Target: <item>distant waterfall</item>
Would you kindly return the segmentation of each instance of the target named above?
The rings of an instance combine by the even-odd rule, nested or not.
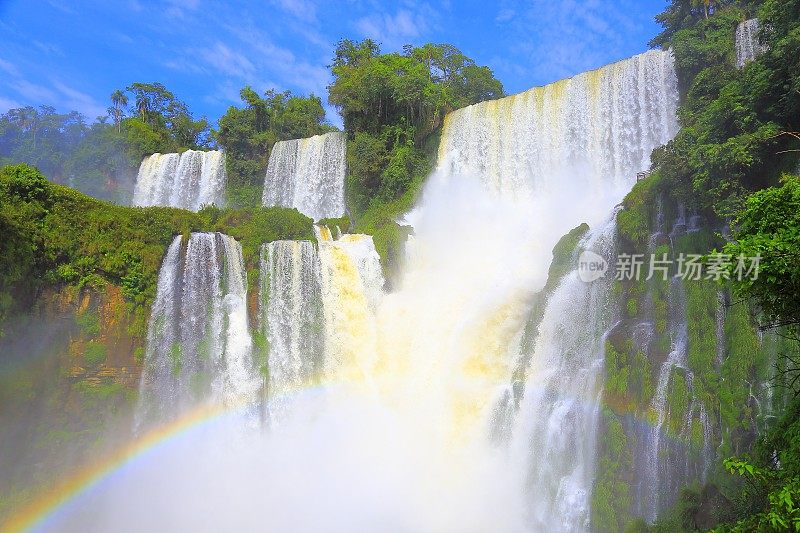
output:
[[[590,199],[596,192],[604,195],[612,188],[622,186],[628,189],[635,182],[636,172],[649,169],[651,151],[670,140],[678,130],[676,111],[678,92],[673,55],[668,51],[653,50],[593,71],[505,98],[481,103],[458,110],[447,115],[439,151],[440,165],[447,165],[453,175],[477,175],[492,189],[503,194],[537,196],[550,193],[568,183],[571,188],[578,188]]]
[[[263,205],[293,207],[316,220],[343,216],[345,211],[344,192],[344,184],[346,169],[346,140],[343,132],[334,132],[307,138],[276,142],[271,152],[264,184]]]
[[[747,63],[754,60],[756,57],[765,51],[765,47],[759,42],[758,35],[760,28],[758,18],[753,18],[742,22],[736,28],[735,42],[737,67],[741,68]]]
[[[212,204],[223,205],[226,181],[225,161],[224,154],[219,151],[202,151],[188,150],[180,154],[175,153],[163,154],[157,153],[147,157],[142,161],[134,189],[133,206],[168,206],[197,211],[204,205]]]
[[[140,388],[140,419],[169,419],[193,405],[205,402],[233,402],[252,397],[258,385],[251,358],[252,342],[248,328],[246,300],[246,279],[240,245],[231,237],[218,233],[192,233],[184,246],[181,236],[175,237],[166,254],[160,273],[149,325],[147,346]]]
[[[286,402],[283,397],[319,378],[324,354],[324,334],[319,257],[314,244],[308,241],[276,241],[263,245],[261,252],[260,330],[265,337],[268,350],[267,358],[268,386],[268,413],[272,423],[278,423],[285,415]]]

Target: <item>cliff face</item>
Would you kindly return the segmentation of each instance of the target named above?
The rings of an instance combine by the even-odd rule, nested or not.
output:
[[[75,469],[112,445],[107,438],[107,428],[129,428],[128,417],[135,402],[146,330],[146,317],[124,301],[120,288],[111,284],[96,288],[45,290],[36,299],[29,313],[13,318],[6,323],[5,334],[0,343],[2,371],[0,375],[0,445],[5,459],[0,464],[0,517],[11,511],[16,504],[26,499],[26,494],[51,481],[54,477]]]
[[[780,364],[781,338],[758,332],[756,313],[744,302],[732,301],[729,281],[709,279],[709,259],[699,260],[700,256],[722,248],[726,227],[711,214],[684,209],[661,185],[657,174],[633,188],[617,217],[618,227],[617,261],[641,253],[642,262],[640,276],[615,282],[616,318],[605,345],[605,380],[597,477],[593,497],[593,525],[598,530],[620,530],[637,517],[650,522],[671,509],[684,487],[699,484],[713,490],[726,482],[722,459],[747,452],[756,438],[785,406],[785,392],[775,382],[776,364]],[[681,275],[678,265],[692,255],[702,264],[702,276]],[[670,269],[665,275],[655,270],[665,259]],[[713,527],[713,517],[697,527]],[[654,256],[654,273],[650,278],[650,261]],[[700,516],[704,504],[697,503]]]

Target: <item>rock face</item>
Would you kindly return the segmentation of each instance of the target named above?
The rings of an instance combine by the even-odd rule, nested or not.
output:
[[[24,500],[27,492],[84,463],[112,444],[101,438],[110,427],[125,426],[141,371],[141,355],[143,351],[145,318],[141,311],[130,311],[119,286],[107,285],[100,289],[88,288],[79,291],[71,288],[43,292],[37,299],[29,314],[11,319],[5,326],[5,333],[0,342],[0,423],[0,445],[4,459],[0,464],[0,478],[8,483],[0,507],[0,519],[11,510],[4,503]]]

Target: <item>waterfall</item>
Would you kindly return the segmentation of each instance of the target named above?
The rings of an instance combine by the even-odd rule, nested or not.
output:
[[[156,298],[152,308],[140,390],[139,423],[151,419],[168,419],[197,404],[205,402],[235,402],[251,397],[257,387],[251,356],[252,342],[248,328],[246,301],[246,279],[240,245],[231,237],[217,233],[192,233],[184,246],[181,236],[175,237],[166,254],[159,275]]]
[[[446,117],[439,152],[439,166],[445,176],[476,176],[491,190],[503,196],[530,199],[532,215],[542,221],[531,240],[538,246],[543,260],[561,236],[581,222],[598,225],[635,183],[637,172],[649,169],[651,151],[670,140],[678,130],[676,112],[679,95],[673,57],[670,51],[653,50],[606,67],[502,99],[484,102],[457,110]]]
[[[654,50],[590,72],[502,99],[485,102],[457,110],[446,117],[440,150],[440,162],[449,165],[454,175],[479,175],[490,189],[506,194],[536,196],[549,193],[568,179],[570,185],[583,191],[582,197],[592,199],[594,194],[604,195],[612,189],[621,187],[626,192],[635,183],[636,172],[649,169],[651,151],[670,140],[677,131],[676,107],[678,100],[677,81],[671,52]]]
[[[694,384],[694,376],[688,365],[688,327],[686,315],[686,296],[684,283],[678,276],[670,280],[669,302],[670,352],[660,368],[655,391],[650,407],[655,419],[637,450],[646,454],[643,461],[637,456],[636,474],[643,476],[638,511],[651,523],[662,510],[669,508],[676,500],[681,487],[691,480],[705,480],[707,470],[713,459],[711,422],[702,399],[696,396]],[[677,386],[676,382],[685,385],[688,396],[688,402],[680,427],[670,428],[670,419],[676,414],[671,412],[667,400],[670,387]],[[699,457],[694,460],[689,452],[694,424],[699,424],[702,441]]]
[[[276,142],[271,152],[265,179],[262,203],[266,206],[276,206],[293,207],[316,220],[343,216],[345,212],[344,191],[344,183],[346,171],[346,141],[345,134],[341,132],[332,132],[307,138]]]
[[[742,22],[737,26],[735,35],[736,63],[738,68],[742,68],[747,63],[754,60],[757,56],[764,52],[766,48],[760,42],[758,38],[759,28],[759,22],[757,18],[753,18]]]
[[[322,311],[320,267],[317,251],[313,243],[306,241],[275,241],[262,246],[260,264],[261,287],[259,305],[260,320],[259,327],[266,340],[268,351],[267,365],[269,418],[272,423],[279,423],[286,415],[287,404],[285,397],[318,378],[323,356],[324,327]]]
[[[598,418],[603,375],[605,335],[611,324],[611,280],[603,278],[589,284],[579,278],[577,270],[573,270],[562,281],[548,301],[525,380],[525,389],[513,431],[512,452],[525,467],[527,492],[531,502],[529,525],[535,531],[588,531],[590,527],[590,504],[594,474]],[[594,251],[605,258],[612,258],[615,246],[615,216],[586,235],[580,244],[580,248]]]
[[[226,180],[224,153],[218,151],[202,151],[188,150],[180,154],[176,153],[164,154],[157,153],[147,157],[141,163],[134,190],[133,199],[133,206],[169,206],[197,211],[204,205],[214,204],[223,205]]]
[[[158,468],[134,472],[149,491],[127,490],[125,504],[140,511],[151,497],[174,512],[182,529],[358,530],[443,531],[589,530],[606,335],[610,325],[611,279],[583,282],[575,269],[565,275],[547,298],[537,330],[522,342],[538,293],[546,281],[555,242],[583,221],[592,228],[578,245],[612,260],[616,217],[607,218],[634,182],[636,173],[649,167],[650,151],[676,133],[677,84],[671,54],[655,50],[613,65],[516,96],[463,109],[446,117],[438,168],[427,182],[413,218],[414,232],[392,292],[387,293],[375,244],[369,235],[332,235],[325,226],[317,229],[317,243],[273,242],[262,247],[257,343],[266,347],[259,380],[246,327],[245,281],[239,248],[232,239],[218,234],[193,234],[185,244],[177,237],[164,260],[151,320],[141,395],[168,412],[199,397],[223,403],[230,394],[250,399],[265,385],[270,430],[233,440],[225,425],[208,424],[200,439],[192,433],[172,451],[184,466],[175,477]],[[275,144],[265,182],[264,204],[293,206],[316,218],[343,214],[344,138],[341,133]],[[186,512],[185,500],[216,506],[213,513]],[[132,521],[110,521],[148,527],[149,514],[138,512]],[[223,333],[235,323],[237,336]]]
[[[333,381],[364,381],[372,378],[377,350],[377,335],[375,314],[383,294],[383,278],[378,257],[371,236],[346,234],[334,240],[327,228],[318,228],[317,236],[319,241],[326,329],[326,378]]]

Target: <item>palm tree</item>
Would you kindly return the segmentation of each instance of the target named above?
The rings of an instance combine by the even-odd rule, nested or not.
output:
[[[139,91],[136,95],[136,108],[139,113],[142,120],[146,122],[147,114],[149,113],[151,106],[150,98],[145,92]]]
[[[111,100],[113,105],[113,115],[114,121],[118,128],[118,133],[121,128],[121,121],[123,114],[122,108],[128,105],[128,98],[126,94],[122,91],[118,89],[113,92],[111,96]]]

